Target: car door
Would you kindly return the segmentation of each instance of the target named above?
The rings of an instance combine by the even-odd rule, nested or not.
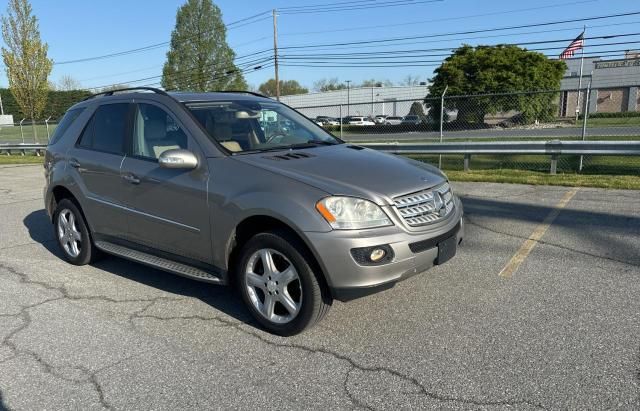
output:
[[[196,142],[177,121],[167,108],[150,101],[135,104],[131,137],[128,146],[128,154],[122,164],[121,173],[128,183],[126,191],[127,206],[131,209],[129,213],[129,234],[132,241],[172,255],[207,263],[211,263],[211,242],[207,198],[207,186],[208,174],[206,161]],[[193,170],[161,168],[157,160],[163,151],[176,148],[187,149],[194,153],[199,159],[199,165]]]
[[[125,155],[125,143],[130,129],[129,125],[131,105],[127,102],[114,102],[100,105],[95,111],[82,132],[77,142],[67,153],[69,169],[78,174],[75,180],[83,194],[80,199],[85,215],[93,232],[97,235],[105,235],[121,238],[125,238],[128,229],[127,220],[127,213],[124,206],[124,190],[126,186],[120,176],[120,168]]]

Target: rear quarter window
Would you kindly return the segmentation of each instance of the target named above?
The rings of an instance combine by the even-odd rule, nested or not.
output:
[[[66,132],[85,109],[86,108],[82,107],[67,111],[62,118],[55,129],[50,141],[49,144],[52,145],[56,143],[63,137]]]
[[[127,129],[128,115],[130,106],[129,103],[114,103],[112,104],[106,104],[98,107],[82,134],[79,141],[79,146],[84,148],[107,153],[116,154],[124,154],[125,137]]]

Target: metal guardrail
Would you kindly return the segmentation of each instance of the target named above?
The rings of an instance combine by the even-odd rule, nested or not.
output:
[[[464,155],[464,170],[468,172],[471,155],[494,154],[512,154],[547,155],[551,156],[550,165],[550,174],[556,174],[558,157],[562,155],[576,155],[629,156],[640,156],[640,141],[555,141],[511,141],[489,142],[457,142],[435,143],[377,143],[361,144],[360,146],[395,154],[411,155],[428,154],[459,154]],[[23,155],[27,151],[35,151],[38,155],[47,148],[47,144],[0,144],[0,151],[9,154],[13,151],[20,151]]]
[[[42,151],[46,150],[47,144],[18,143],[19,144],[0,144],[0,153],[5,153],[9,156],[13,151],[17,151],[24,155],[28,151],[35,151],[36,155],[40,155]]]
[[[471,155],[488,154],[517,154],[540,155],[551,155],[550,174],[556,174],[558,157],[562,155],[577,155],[640,156],[640,141],[556,141],[536,142],[529,141],[479,142],[422,143],[378,143],[362,144],[361,146],[395,154],[413,155],[426,154],[464,154],[464,170],[468,172]]]

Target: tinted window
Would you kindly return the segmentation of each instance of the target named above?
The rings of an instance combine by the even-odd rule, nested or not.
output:
[[[133,144],[133,148],[132,152],[134,156],[156,159],[165,151],[171,149],[187,149],[187,136],[176,122],[172,116],[162,109],[154,105],[146,104],[139,104],[137,109],[134,123]]]
[[[84,108],[78,108],[71,110],[67,111],[58,124],[52,136],[49,144],[54,144],[61,139],[61,138],[68,129],[84,110]]]
[[[129,103],[119,103],[100,106],[96,111],[86,127],[80,140],[80,146],[94,150],[117,154],[123,153],[129,107]]]

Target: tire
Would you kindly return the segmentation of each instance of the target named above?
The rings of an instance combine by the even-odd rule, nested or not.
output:
[[[306,247],[298,238],[284,230],[277,230],[257,234],[246,243],[242,249],[236,271],[237,286],[246,305],[254,318],[269,332],[283,336],[291,336],[310,328],[320,321],[327,313],[332,303],[332,299],[318,271],[314,266],[312,258]],[[267,301],[274,301],[270,305]]]
[[[72,201],[68,199],[63,199],[57,205],[54,214],[54,233],[60,247],[65,260],[72,264],[81,266],[93,262],[100,254],[93,244],[92,239],[87,224],[83,215],[76,204]]]

